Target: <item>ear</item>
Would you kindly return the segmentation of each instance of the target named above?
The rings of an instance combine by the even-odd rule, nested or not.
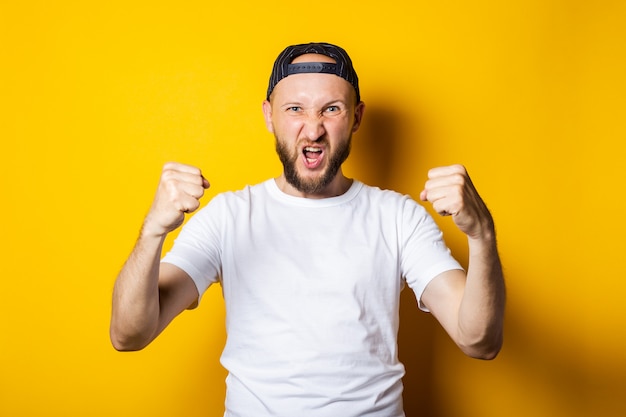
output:
[[[352,129],[352,133],[354,133],[359,129],[363,116],[365,109],[365,103],[362,101],[356,105],[354,113],[354,123]]]
[[[268,100],[264,100],[262,106],[266,127],[270,133],[274,133],[274,130],[272,120],[272,108],[271,104]]]

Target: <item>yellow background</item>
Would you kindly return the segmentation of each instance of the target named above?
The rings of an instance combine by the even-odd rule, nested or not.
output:
[[[205,198],[277,175],[281,170],[260,114],[272,60],[288,44],[312,41],[336,42],[350,51],[361,80],[362,95],[368,106],[345,172],[367,182],[418,196],[429,167],[459,162],[465,164],[496,219],[508,287],[505,348],[494,362],[465,359],[428,315],[418,312],[410,294],[404,292],[400,350],[407,367],[405,398],[408,416],[452,417],[475,416],[626,416],[626,332],[624,255],[625,217],[626,2],[573,0],[330,2],[160,2],[3,1],[0,6],[1,269],[0,294],[0,416],[222,416],[225,374],[218,361],[225,336],[220,287],[212,287],[198,310],[184,313],[153,345],[138,353],[115,353],[108,340],[111,289],[116,275],[133,244],[152,197],[162,164],[171,159],[200,166],[213,185]],[[444,219],[438,219],[454,252],[465,262],[464,238]]]

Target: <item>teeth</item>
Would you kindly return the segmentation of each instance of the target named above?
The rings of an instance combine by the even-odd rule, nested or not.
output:
[[[313,147],[305,147],[304,150],[308,152],[321,152],[321,149]]]

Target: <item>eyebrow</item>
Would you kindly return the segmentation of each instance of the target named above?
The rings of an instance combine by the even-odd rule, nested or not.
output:
[[[335,100],[330,100],[321,105],[321,107],[328,107],[328,106],[340,104],[347,107],[347,103],[345,100],[341,99],[333,99]],[[288,107],[297,106],[304,107],[304,103],[301,101],[287,101],[284,103],[279,105],[279,107],[284,108]]]

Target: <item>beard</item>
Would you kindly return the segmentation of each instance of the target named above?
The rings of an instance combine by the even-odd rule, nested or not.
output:
[[[321,192],[333,181],[342,165],[349,156],[351,147],[351,135],[347,141],[340,144],[338,148],[332,149],[330,154],[326,156],[329,158],[327,166],[318,176],[311,178],[306,178],[300,175],[297,170],[297,162],[301,155],[297,152],[290,152],[286,145],[276,137],[276,151],[283,166],[285,178],[288,183],[301,193],[310,194],[316,194]],[[329,149],[327,145],[326,149]]]

